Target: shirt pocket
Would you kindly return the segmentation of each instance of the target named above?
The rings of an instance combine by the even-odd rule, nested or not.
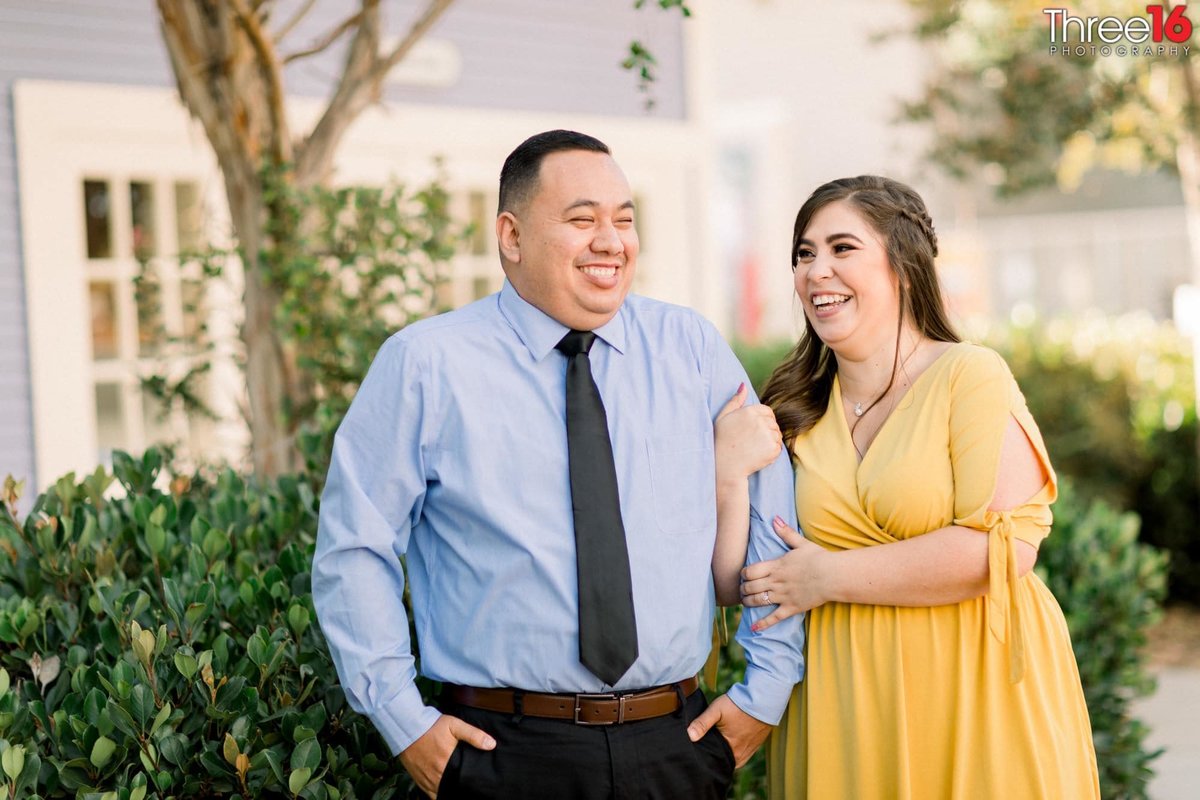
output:
[[[711,435],[699,432],[648,437],[647,444],[651,483],[654,501],[654,513],[659,529],[667,534],[688,534],[715,527],[715,471]]]

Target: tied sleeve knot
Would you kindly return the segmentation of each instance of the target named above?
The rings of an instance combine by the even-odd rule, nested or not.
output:
[[[1016,525],[1012,511],[993,512],[998,517],[989,530],[989,552],[988,556],[989,576],[989,586],[987,596],[987,613],[990,632],[1001,643],[1007,645],[1010,683],[1017,683],[1022,680],[1025,670],[1025,637],[1021,623],[1020,606],[1017,593],[1019,577],[1014,533]]]

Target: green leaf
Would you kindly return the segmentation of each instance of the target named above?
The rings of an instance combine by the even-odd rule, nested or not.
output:
[[[36,752],[28,755],[25,761],[24,767],[19,778],[15,781],[14,794],[17,798],[29,796],[28,790],[36,787],[40,773],[41,761]],[[31,798],[36,798],[40,795],[34,794]]]
[[[290,764],[293,770],[304,768],[313,769],[320,765],[321,755],[320,743],[313,737],[302,741],[294,748],[291,755]]]
[[[187,750],[188,742],[187,737],[181,734],[175,733],[163,737],[160,743],[160,751],[165,759],[171,763],[178,766],[182,766],[188,758],[188,754]]]
[[[177,619],[183,615],[185,608],[183,598],[179,590],[178,582],[174,579],[169,577],[164,577],[162,581],[163,594],[168,608]]]
[[[97,527],[96,518],[89,515],[86,519],[83,530],[79,537],[77,546],[81,550],[89,549],[96,534]]]
[[[297,795],[308,785],[312,772],[310,768],[301,768],[293,771],[289,777],[288,782],[289,789],[293,795]]]
[[[150,730],[152,736],[169,718],[172,711],[172,707],[170,703],[164,701],[163,705],[156,716]]]
[[[129,800],[144,800],[147,792],[147,788],[144,784],[133,788],[130,793]]]
[[[10,678],[6,669],[0,667],[0,697],[7,693],[10,687]]]
[[[0,755],[0,765],[5,773],[11,781],[15,781],[21,774],[24,768],[25,760],[25,749],[23,745],[14,745],[5,750]]]
[[[188,626],[195,627],[207,616],[208,612],[207,608],[201,603],[191,603],[187,608],[185,612],[185,620]]]
[[[130,697],[130,711],[142,730],[146,728],[147,723],[155,713],[155,705],[153,695],[149,688],[143,684],[137,684],[132,689]]]
[[[151,555],[156,557],[162,553],[165,548],[166,542],[166,533],[160,524],[151,523],[146,529],[146,539],[147,547]],[[163,510],[162,505],[155,511]]]
[[[133,718],[127,710],[110,698],[105,707],[105,715],[112,723],[115,727],[130,738],[138,738],[138,731]]]
[[[231,766],[235,765],[240,751],[236,741],[230,733],[226,733],[224,737],[222,752],[225,759]]]
[[[163,770],[154,774],[154,781],[156,785],[161,791],[165,791],[169,789],[173,782],[173,777],[170,772]]]
[[[102,769],[110,760],[116,749],[116,742],[101,735],[96,741],[91,750],[89,761],[98,769]]]
[[[280,755],[275,748],[268,748],[262,752],[273,774],[280,784],[284,784],[284,772]]]
[[[102,716],[107,698],[98,688],[92,688],[85,697],[83,712],[88,723],[92,724],[96,724]]]
[[[214,528],[210,528],[205,535],[201,546],[205,556],[210,562],[215,561],[219,558],[224,555],[229,546],[229,536],[225,531]]]
[[[186,679],[190,681],[196,673],[198,666],[196,658],[189,654],[177,651],[173,657],[174,664],[178,672]]]
[[[247,654],[252,662],[261,667],[267,661],[267,643],[261,630],[250,637],[247,643]]]
[[[303,606],[299,604],[292,604],[289,608],[287,614],[288,624],[298,641],[310,623],[310,618],[308,610]]]

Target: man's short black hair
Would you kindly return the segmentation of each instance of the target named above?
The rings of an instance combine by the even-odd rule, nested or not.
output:
[[[537,187],[541,164],[545,157],[556,152],[579,150],[610,154],[608,146],[596,138],[573,131],[558,129],[537,134],[526,139],[506,158],[500,174],[499,195],[499,212],[510,211],[526,202],[534,193]]]

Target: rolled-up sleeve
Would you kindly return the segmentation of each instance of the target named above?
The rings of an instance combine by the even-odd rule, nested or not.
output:
[[[416,671],[403,599],[404,577],[400,557],[405,552],[426,491],[423,435],[429,404],[421,377],[425,373],[420,357],[402,340],[394,336],[381,348],[336,435],[320,512],[318,535],[312,570],[313,595],[320,626],[327,640],[349,705],[372,720],[394,754],[404,750],[433,725],[440,713],[425,705],[415,684]]]
[[[761,632],[751,632],[750,624],[770,614],[771,608],[744,608],[736,638],[744,651],[747,664],[743,681],[730,689],[727,695],[740,709],[763,722],[774,725],[780,720],[795,686],[804,676],[804,614],[795,615]],[[774,532],[771,521],[777,515],[790,526],[797,529],[793,471],[787,451],[782,451],[774,462],[750,477],[750,524],[747,564],[778,558],[790,549]],[[714,329],[711,334],[715,339],[712,345],[712,376],[709,402],[713,418],[733,395],[740,382],[749,382],[744,370],[729,347]],[[747,403],[759,402],[754,392],[750,387]]]

